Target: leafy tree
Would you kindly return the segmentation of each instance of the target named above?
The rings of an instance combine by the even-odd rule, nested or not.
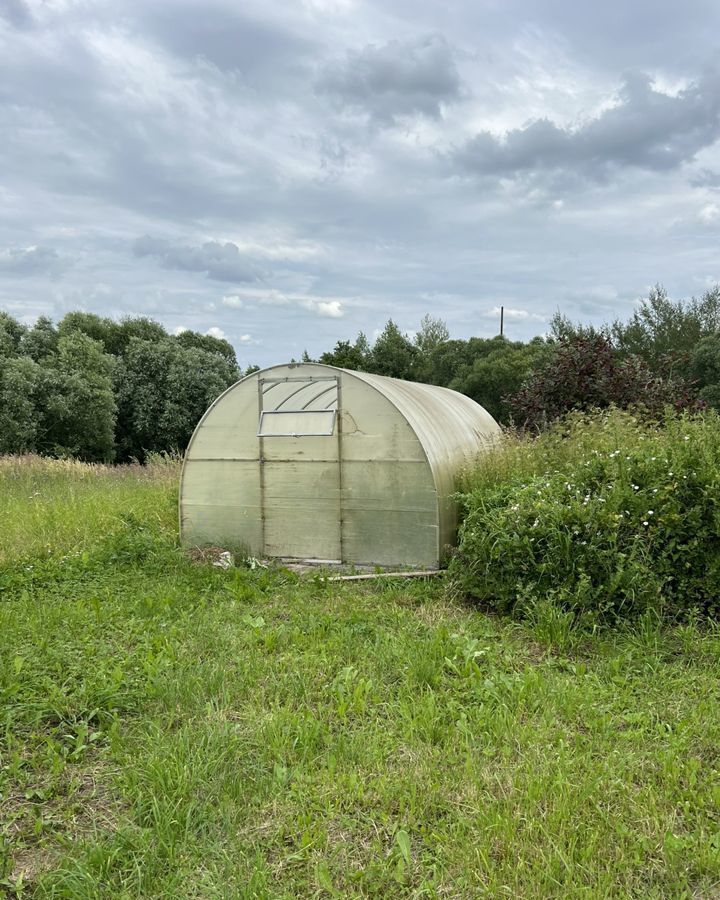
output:
[[[551,351],[547,343],[541,338],[533,339],[530,343],[510,342],[502,337],[496,337],[487,342],[492,347],[489,351],[478,357],[462,376],[451,382],[450,387],[468,395],[481,405],[498,421],[506,423],[510,421],[512,411],[509,398],[517,393],[530,373],[548,358]]]
[[[95,314],[77,311],[69,313],[59,322],[58,329],[60,335],[81,332],[101,343],[105,352],[113,356],[123,355],[133,337],[150,341],[164,341],[169,337],[162,325],[146,317],[126,317],[118,322]]]
[[[383,375],[406,380],[415,380],[415,367],[419,350],[398,327],[393,320],[389,319],[383,331],[378,337],[373,346],[370,356],[370,371]]]
[[[593,325],[587,325],[573,322],[558,310],[550,320],[550,341],[564,341],[576,338],[583,338],[592,340],[599,336],[602,336],[609,340],[611,339],[611,330],[609,326],[602,326],[598,328]]]
[[[449,340],[450,336],[446,323],[442,319],[426,314],[421,320],[420,327],[415,336],[415,343],[421,353],[429,354],[439,346]]]
[[[333,351],[323,353],[318,361],[325,364],[358,371],[368,371],[370,364],[370,349],[365,335],[360,331],[354,343],[347,341],[338,341]]]
[[[422,357],[417,366],[419,377],[422,381],[442,386],[449,386],[453,381],[461,376],[473,361],[468,341],[457,339],[451,339],[439,344]]]
[[[231,344],[226,340],[217,338],[213,336],[199,333],[194,331],[187,330],[174,337],[177,343],[186,348],[197,348],[210,352],[219,354],[231,364],[237,366],[237,361],[235,351]]]
[[[21,340],[20,347],[21,353],[29,357],[36,362],[41,362],[53,356],[58,349],[59,334],[49,317],[40,316],[31,329],[26,331]]]
[[[85,335],[102,345],[103,351],[112,355],[118,355],[121,351],[120,327],[118,323],[109,318],[99,316],[95,314],[81,311],[75,311],[66,314],[60,321],[58,325],[58,333],[60,337],[80,333]]]
[[[436,382],[436,374],[434,370],[434,356],[449,340],[450,336],[445,322],[441,319],[426,314],[421,321],[419,330],[415,333],[414,342],[417,352],[414,375],[416,379],[423,382],[432,383]]]
[[[153,320],[146,317],[124,317],[118,325],[120,346],[116,352],[124,354],[129,346],[132,339],[138,339],[146,341],[163,341],[167,339],[168,335],[163,326]]]
[[[720,412],[720,332],[701,339],[690,355],[688,369],[698,391],[699,399]]]
[[[18,355],[20,348],[21,341],[26,330],[26,327],[8,313],[0,311],[0,355],[8,357]]]
[[[689,301],[671,301],[663,287],[657,285],[627,323],[614,322],[612,332],[618,349],[625,355],[637,355],[645,361],[653,371],[668,374],[675,372],[683,376],[687,374],[689,356],[701,340],[720,331],[720,285],[708,291],[699,299],[693,298]]]
[[[113,358],[103,352],[103,344],[78,331],[65,334],[59,338],[57,354],[48,359],[38,386],[38,451],[52,455],[73,456],[89,461],[111,461],[114,454],[114,433],[116,406],[113,390]]]
[[[35,403],[37,388],[42,372],[40,366],[28,357],[16,357],[12,358],[0,356],[0,454],[16,454],[36,451],[37,425],[38,414]]]
[[[147,451],[184,450],[197,423],[211,402],[238,378],[237,367],[220,354],[195,347],[186,348],[167,338],[161,342],[151,342],[133,338],[117,368],[115,386],[118,403],[118,456],[123,460],[134,458],[143,460]]]

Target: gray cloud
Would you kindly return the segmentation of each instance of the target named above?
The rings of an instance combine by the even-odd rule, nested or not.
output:
[[[654,89],[649,76],[639,75],[626,77],[618,96],[617,104],[576,128],[561,128],[546,118],[536,120],[521,128],[509,130],[502,139],[487,131],[478,134],[467,142],[455,155],[455,161],[461,168],[479,175],[513,176],[525,173],[564,170],[577,171],[595,178],[603,178],[612,167],[632,167],[660,172],[673,169],[693,160],[698,152],[716,142],[720,136],[720,77],[711,73],[673,97]]]
[[[231,242],[222,243],[215,241],[207,242],[198,247],[174,244],[169,241],[144,235],[133,243],[133,253],[138,257],[153,257],[159,260],[164,268],[190,272],[204,273],[208,278],[218,281],[235,283],[242,282],[254,282],[260,278],[260,271],[241,255],[239,248]]]
[[[259,85],[267,92],[269,80],[275,85],[283,79],[309,69],[320,48],[316,39],[294,32],[288,23],[264,21],[262,16],[236,3],[227,4],[217,0],[203,4],[203,12],[199,17],[197,4],[186,0],[173,0],[172,4],[148,4],[144,17],[145,28],[162,46],[181,57],[190,59],[199,58],[207,61],[222,71],[239,73],[250,82]]]
[[[720,172],[707,169],[703,169],[690,179],[690,183],[693,187],[700,188],[705,188],[714,191],[720,191]]]
[[[369,45],[359,51],[348,51],[344,59],[330,63],[323,69],[316,82],[316,92],[330,96],[340,108],[362,111],[381,124],[392,124],[401,116],[419,114],[434,118],[441,117],[443,105],[457,101],[461,93],[461,85],[451,47],[442,35],[432,34],[414,41],[402,42],[395,40],[381,46]]]
[[[413,330],[425,312],[445,318],[453,334],[489,336],[497,330],[495,307],[505,305],[507,333],[519,339],[544,330],[543,317],[553,309],[595,321],[625,315],[647,286],[661,280],[673,295],[688,295],[720,279],[717,250],[717,79],[701,70],[716,50],[720,7],[714,0],[609,0],[592,6],[571,0],[508,0],[501,3],[347,0],[175,0],[171,3],[28,0],[32,21],[18,0],[0,0],[0,230],[0,271],[0,306],[29,321],[41,313],[56,318],[77,307],[113,316],[148,314],[173,328],[221,329],[238,348],[242,362],[270,363],[320,352],[361,329],[371,335],[391,314],[404,330]],[[656,85],[631,80],[614,95],[628,66],[648,72]],[[223,236],[203,245],[197,235]]]
[[[70,266],[72,261],[62,256],[53,248],[42,246],[33,246],[25,248],[11,248],[0,252],[0,274],[25,277],[39,275],[58,276]]]
[[[32,14],[26,4],[21,0],[0,0],[0,18],[4,19],[17,28],[26,28],[31,26],[34,22]]]

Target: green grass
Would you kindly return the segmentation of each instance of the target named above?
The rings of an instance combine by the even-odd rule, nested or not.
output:
[[[85,550],[121,521],[123,515],[134,515],[157,527],[168,529],[174,526],[173,515],[168,515],[171,506],[168,502],[178,478],[178,463],[168,456],[153,455],[147,467],[135,465],[112,467],[99,464],[90,465],[72,460],[46,460],[29,455],[20,457],[0,457],[0,564],[16,559],[44,554],[54,555]],[[163,510],[155,509],[159,501]]]
[[[0,877],[7,893],[30,897],[283,897],[716,897],[720,895],[720,629],[692,624],[667,630],[647,616],[632,628],[587,635],[554,608],[537,604],[531,619],[521,625],[476,611],[444,584],[333,585],[280,570],[219,569],[186,559],[175,547],[175,485],[170,466],[157,473],[28,461],[0,464]]]

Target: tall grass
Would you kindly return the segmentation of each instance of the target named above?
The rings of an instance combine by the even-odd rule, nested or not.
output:
[[[49,459],[33,455],[0,457],[0,562],[49,555],[66,555],[84,550],[122,522],[123,515],[133,514],[156,524],[167,531],[176,527],[175,487],[179,477],[179,459],[164,455],[150,456],[147,465],[111,466],[85,463],[69,459]]]

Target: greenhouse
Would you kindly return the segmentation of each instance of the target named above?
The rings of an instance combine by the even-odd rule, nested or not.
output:
[[[452,497],[460,468],[494,442],[500,431],[495,419],[473,400],[449,389],[311,363],[288,363],[253,373],[232,386],[213,403],[197,426],[186,453],[180,491],[181,536],[184,547],[230,547],[250,556],[369,566],[436,568],[456,539],[457,509]]]

